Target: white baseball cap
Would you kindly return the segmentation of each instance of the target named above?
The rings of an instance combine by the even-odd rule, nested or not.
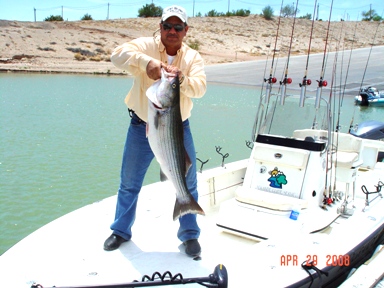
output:
[[[177,17],[185,23],[187,24],[187,15],[186,10],[182,7],[175,5],[167,7],[164,10],[163,8],[163,12],[161,20],[164,21],[173,16],[175,16]]]

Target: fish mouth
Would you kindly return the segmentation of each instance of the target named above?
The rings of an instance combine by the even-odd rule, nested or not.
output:
[[[152,103],[155,109],[156,108],[157,110],[161,110],[164,108],[160,107],[154,103]]]

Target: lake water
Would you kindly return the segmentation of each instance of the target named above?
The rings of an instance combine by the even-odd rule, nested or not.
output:
[[[132,83],[132,78],[120,76],[22,74],[2,73],[0,77],[0,236],[0,254],[32,232],[47,223],[69,212],[88,204],[116,194],[118,188],[121,156],[127,129],[130,120],[123,100]],[[198,158],[203,161],[210,160],[204,167],[208,168],[220,166],[222,158],[215,151],[216,146],[222,147],[221,153],[229,155],[226,162],[247,158],[251,150],[245,145],[245,140],[251,140],[252,127],[260,97],[260,91],[258,87],[209,84],[206,95],[201,99],[194,99],[193,115],[190,120]],[[352,99],[344,99],[342,118],[342,125],[347,128],[353,114],[356,122],[373,119],[384,120],[384,108],[366,108],[354,107]],[[145,179],[146,184],[159,181],[159,167],[154,160]],[[279,115],[288,121],[280,128],[285,131],[287,126],[293,127],[299,120],[287,109]]]

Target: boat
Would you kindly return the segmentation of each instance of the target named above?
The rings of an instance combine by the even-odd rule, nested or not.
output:
[[[324,106],[316,107],[315,97],[306,97],[303,107],[299,106],[300,97],[288,94],[282,106],[281,94],[261,96],[253,141],[247,143],[251,151],[248,159],[227,163],[215,168],[204,170],[198,174],[199,203],[207,215],[197,217],[202,231],[200,241],[202,248],[201,256],[192,258],[186,255],[176,236],[178,222],[171,221],[175,194],[169,182],[157,182],[143,187],[137,210],[137,219],[133,229],[133,238],[115,251],[107,252],[102,249],[102,243],[109,234],[109,226],[114,216],[116,195],[72,212],[38,229],[0,256],[0,270],[5,272],[1,281],[5,287],[141,287],[182,284],[194,287],[253,287],[265,285],[269,287],[336,287],[346,280],[352,269],[362,266],[384,240],[384,201],[381,189],[384,185],[384,162],[378,162],[379,153],[384,152],[384,142],[374,136],[358,137],[364,135],[380,135],[384,123],[364,124],[351,128],[355,134],[332,131],[328,122],[330,105],[323,98]],[[292,132],[284,125],[281,109],[293,109],[295,106],[305,114],[292,113],[292,121],[298,124]]]
[[[16,244],[0,256],[1,279],[3,286],[20,288],[65,287],[142,287],[180,285],[192,287],[338,287],[353,277],[353,270],[363,268],[384,242],[384,202],[382,189],[384,185],[384,163],[381,156],[384,150],[382,123],[362,123],[344,132],[333,117],[341,106],[335,107],[332,92],[325,98],[321,92],[326,82],[321,76],[316,95],[306,95],[305,90],[309,80],[303,78],[300,95],[287,94],[287,71],[278,92],[273,92],[272,85],[277,81],[271,76],[265,80],[266,89],[261,95],[250,140],[245,145],[251,150],[247,159],[225,163],[226,155],[221,154],[221,166],[205,170],[201,168],[198,174],[199,204],[205,212],[205,216],[198,216],[198,223],[201,228],[200,242],[202,247],[201,256],[189,257],[176,236],[179,223],[172,220],[175,190],[169,181],[152,183],[143,187],[140,193],[132,239],[113,251],[104,251],[102,246],[110,231],[109,227],[114,218],[116,195],[78,209],[53,221],[37,230]],[[291,113],[287,122],[285,110]]]
[[[369,87],[360,89],[359,95],[355,96],[355,104],[361,106],[384,106],[384,93],[380,93],[377,88],[373,87]]]

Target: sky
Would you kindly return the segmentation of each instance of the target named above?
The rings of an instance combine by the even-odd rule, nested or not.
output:
[[[294,5],[298,2],[298,16],[303,16],[309,14],[313,15],[315,3],[319,7],[318,12],[318,18],[324,20],[328,20],[330,16],[330,9],[332,5],[331,21],[338,21],[341,19],[353,21],[360,21],[362,17],[360,13],[368,11],[372,8],[379,16],[384,17],[384,0],[378,0],[362,1],[354,0],[344,1],[336,0],[272,0],[267,1],[237,0],[182,0],[174,1],[166,0],[162,1],[114,0],[13,0],[0,0],[0,19],[5,20],[30,21],[44,21],[44,19],[52,15],[61,15],[65,21],[75,21],[79,20],[86,14],[90,14],[93,20],[119,19],[122,18],[134,18],[138,16],[138,10],[147,4],[155,3],[154,4],[163,8],[175,4],[182,6],[187,10],[188,17],[193,17],[199,14],[203,16],[210,11],[214,10],[218,12],[236,11],[242,9],[250,10],[252,14],[260,14],[264,8],[268,5],[273,9],[275,16],[278,16],[281,6]]]

